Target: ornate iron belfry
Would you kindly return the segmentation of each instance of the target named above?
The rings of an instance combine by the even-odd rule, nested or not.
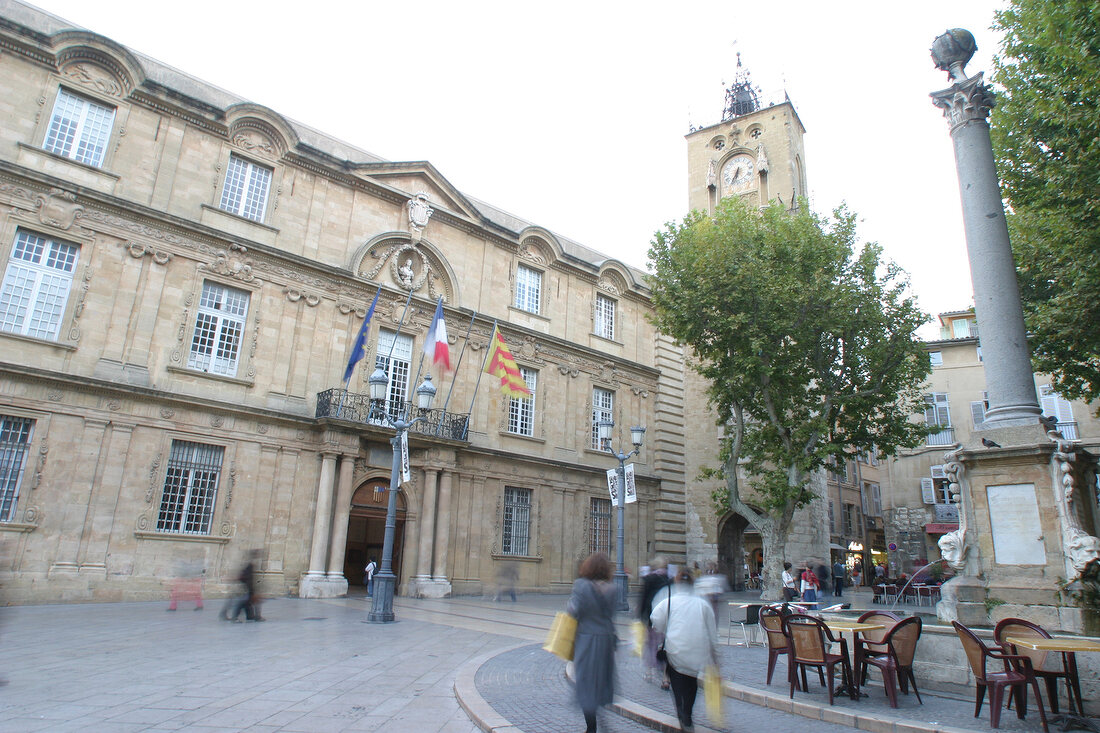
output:
[[[722,117],[723,122],[728,121],[736,117],[756,111],[760,108],[759,95],[759,89],[753,87],[748,70],[742,66],[740,51],[737,55],[737,69],[733,83],[726,89],[724,110]]]

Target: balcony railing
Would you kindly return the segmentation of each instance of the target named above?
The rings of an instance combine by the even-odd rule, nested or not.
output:
[[[468,435],[469,415],[452,413],[437,409],[422,410],[409,403],[373,403],[368,395],[349,392],[343,389],[334,388],[318,393],[316,417],[339,419],[357,423],[389,428],[387,417],[396,418],[406,416],[410,418],[424,418],[408,429],[412,433],[465,441]]]
[[[955,442],[954,430],[950,427],[943,427],[939,433],[927,435],[927,446],[944,446],[953,445]]]

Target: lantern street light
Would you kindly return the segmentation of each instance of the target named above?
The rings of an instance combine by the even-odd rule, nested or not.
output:
[[[631,439],[634,449],[628,453],[614,450],[611,446],[611,433],[614,426],[614,421],[604,420],[597,424],[598,435],[601,446],[615,457],[619,462],[616,498],[617,512],[617,551],[615,581],[618,591],[618,611],[629,611],[628,596],[628,579],[624,569],[624,511],[626,490],[625,461],[631,457],[639,454],[643,442],[646,429],[643,425],[630,427]]]
[[[400,416],[392,416],[384,409],[389,385],[389,377],[383,369],[377,368],[368,379],[372,412],[376,409],[396,432],[391,441],[393,454],[385,528],[381,569],[375,576],[372,605],[367,621],[373,623],[386,623],[394,621],[393,601],[396,578],[392,570],[393,547],[395,535],[396,515],[396,498],[400,485],[403,457],[407,455],[407,432],[411,426],[426,418],[422,415],[410,420],[408,406],[402,406]],[[429,410],[437,391],[428,373],[416,391],[417,407],[422,412]]]

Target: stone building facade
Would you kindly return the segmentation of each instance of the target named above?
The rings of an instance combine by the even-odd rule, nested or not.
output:
[[[338,595],[359,582],[368,557],[380,557],[393,432],[366,403],[367,377],[378,366],[388,375],[386,410],[403,406],[429,372],[439,393],[431,411],[410,435],[411,478],[399,492],[394,567],[401,593],[486,593],[507,563],[518,568],[520,589],[567,591],[579,560],[595,548],[614,552],[614,526],[605,473],[617,464],[595,441],[594,422],[610,417],[616,424],[615,447],[628,444],[630,424],[649,427],[636,467],[639,500],[626,508],[626,566],[634,570],[657,552],[684,561],[686,373],[681,349],[650,326],[644,273],[456,190],[431,163],[386,161],[14,0],[0,4],[0,75],[5,123],[0,130],[0,262],[5,267],[0,310],[0,551],[6,602],[141,599],[163,596],[166,578],[200,567],[210,592],[227,592],[248,549],[263,549],[260,577],[266,594]],[[494,324],[498,325],[534,395],[530,400],[505,397],[480,370]],[[442,301],[454,371],[430,371],[420,357],[437,302]],[[344,391],[343,374],[364,317],[377,295],[362,359]]]
[[[979,444],[981,435],[974,431],[982,422],[987,405],[985,373],[976,317],[972,310],[940,313],[940,338],[926,343],[933,367],[926,387],[928,407],[924,415],[913,417],[939,426],[940,431],[928,437],[923,446],[902,452],[887,463],[887,477],[882,488],[885,531],[891,574],[912,573],[929,562],[940,559],[939,538],[959,527],[959,509],[950,499],[944,455],[963,446]],[[1051,417],[1064,438],[1080,442],[1081,446],[1094,455],[1100,451],[1100,425],[1094,405],[1064,399],[1053,390],[1049,376],[1035,373],[1034,382],[1044,416]]]

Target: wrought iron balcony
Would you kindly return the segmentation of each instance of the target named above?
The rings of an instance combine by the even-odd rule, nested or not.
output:
[[[927,446],[946,446],[955,444],[955,437],[953,428],[949,427],[943,427],[939,433],[927,435]]]
[[[465,441],[468,435],[469,415],[452,413],[437,409],[422,410],[409,402],[400,403],[392,402],[372,402],[367,394],[352,393],[344,389],[334,388],[318,393],[316,417],[346,420],[351,422],[389,428],[387,417],[396,418],[404,416],[411,418],[424,418],[408,429],[411,433]]]

